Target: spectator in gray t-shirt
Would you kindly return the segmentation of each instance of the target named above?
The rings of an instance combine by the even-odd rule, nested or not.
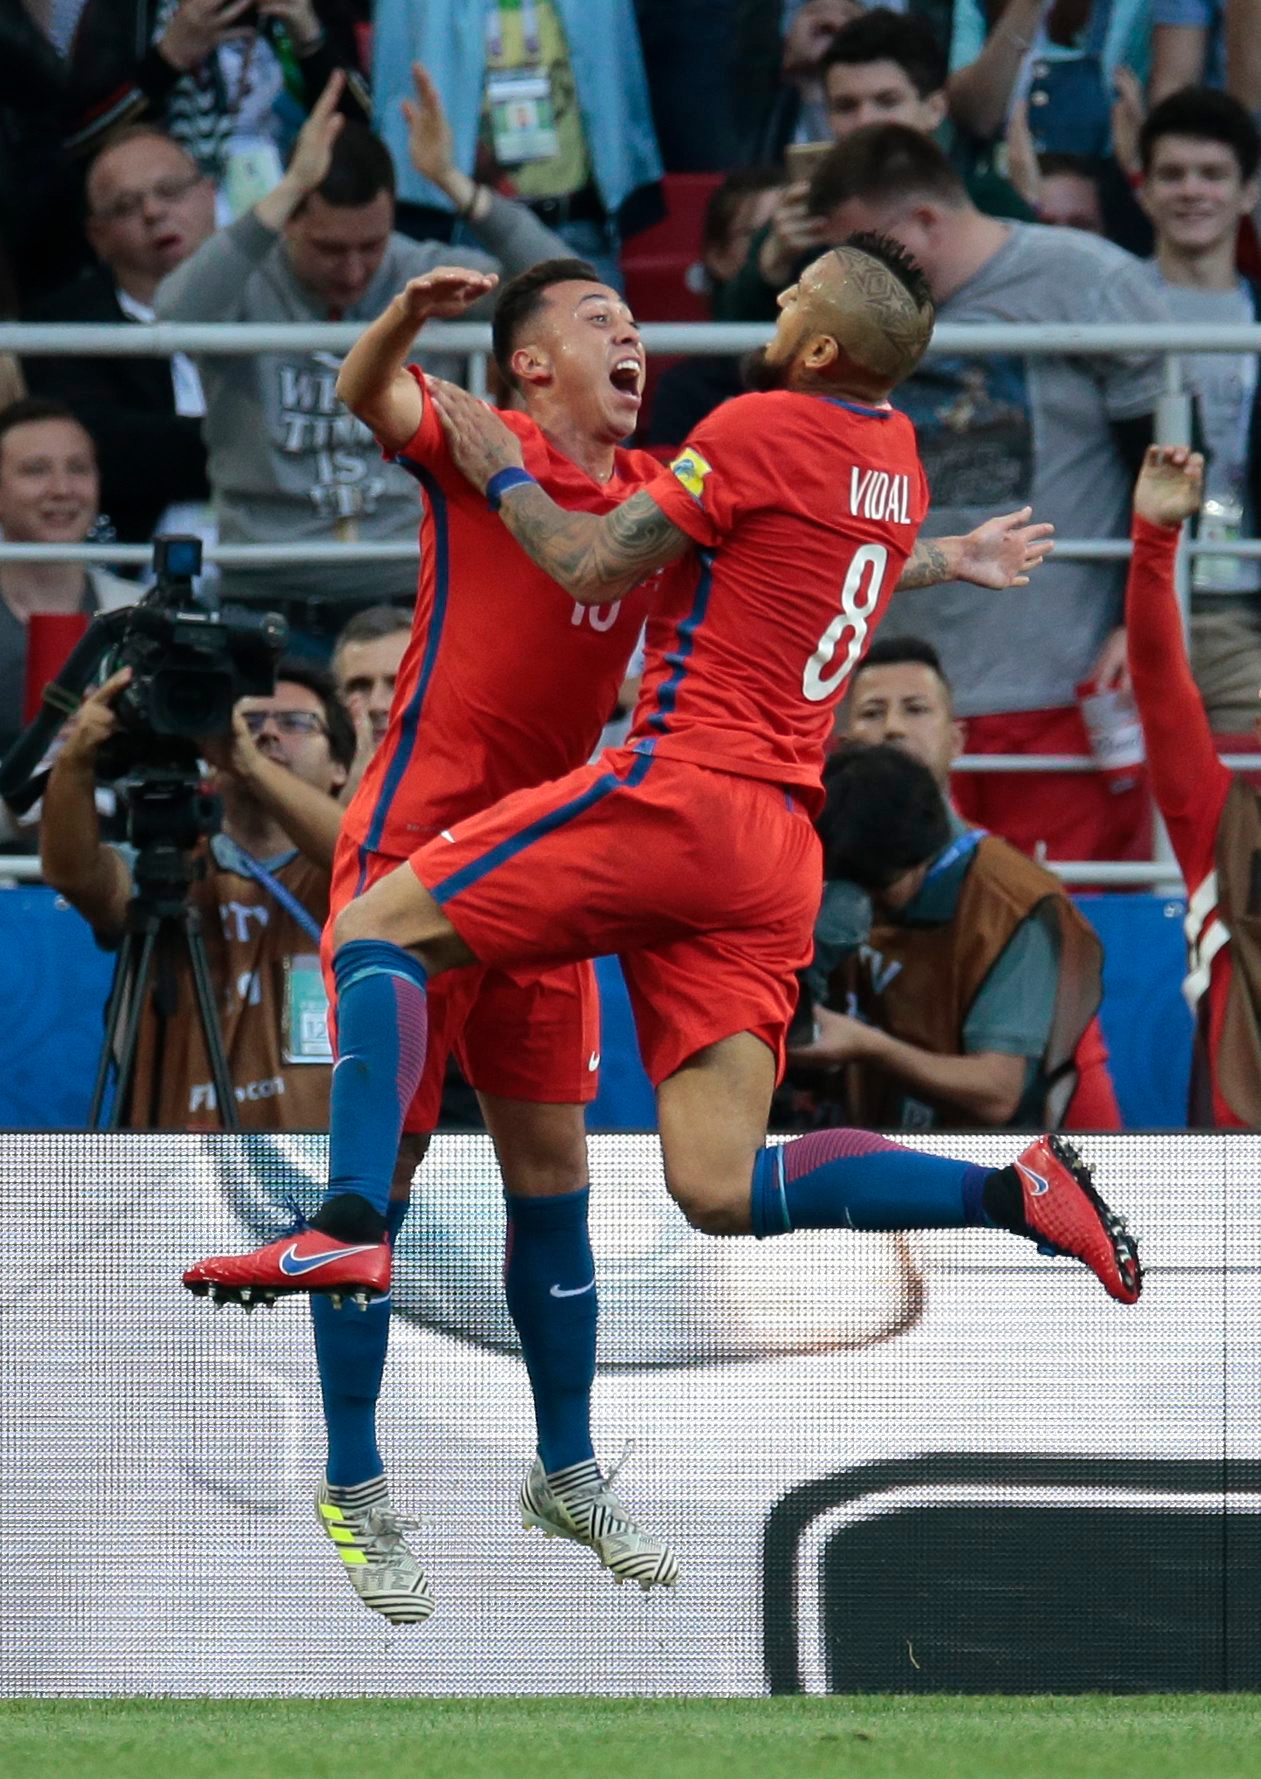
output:
[[[226,229],[214,235],[159,286],[155,304],[160,321],[290,323],[342,320],[362,324],[376,317],[407,281],[456,256],[460,265],[511,276],[547,258],[568,256],[566,246],[524,206],[498,197],[451,165],[451,135],[435,93],[423,74],[417,77],[417,101],[408,112],[413,159],[427,176],[442,184],[487,251],[413,240],[394,232],[394,172],[387,148],[365,126],[342,119],[335,110],[343,76],[335,75],[304,126],[282,182]],[[367,427],[342,407],[334,391],[340,359],[326,352],[284,351],[201,359],[209,474],[220,539],[225,543],[385,542],[414,540],[418,518],[415,484],[400,468],[383,462]],[[310,564],[223,574],[224,594],[285,609],[295,626],[331,643],[354,607],[415,597],[416,566],[410,561]],[[429,371],[455,377],[460,362],[431,351],[419,357]],[[472,318],[488,317],[493,298]]]
[[[1259,293],[1237,273],[1236,258],[1239,224],[1257,205],[1261,138],[1246,108],[1223,91],[1187,87],[1154,106],[1142,129],[1140,144],[1144,181],[1139,197],[1154,226],[1157,252],[1146,268],[1176,320],[1212,329],[1256,321]],[[1192,564],[1191,652],[1194,673],[1213,729],[1228,733],[1252,731],[1261,681],[1261,562],[1231,552],[1233,541],[1256,536],[1258,519],[1257,354],[1204,352],[1183,356],[1183,374],[1195,393],[1199,430],[1206,452],[1205,496],[1197,528],[1198,539],[1221,544],[1220,553],[1196,557]]]
[[[914,421],[933,498],[927,530],[938,535],[972,528],[986,510],[1029,503],[1066,538],[1123,537],[1128,525],[1129,488],[1151,436],[1163,369],[1155,356],[933,355],[896,396]],[[831,240],[855,230],[877,230],[899,239],[921,264],[931,282],[940,321],[1066,324],[1168,321],[1167,309],[1142,265],[1118,247],[1081,231],[1000,221],[973,207],[956,172],[931,140],[892,124],[861,130],[817,172],[812,200],[831,217]],[[969,752],[1084,753],[1089,748],[1075,689],[1084,681],[1124,683],[1123,565],[1052,558],[1034,590],[991,594],[958,584],[899,594],[885,620],[885,634],[912,633],[928,638],[939,651],[967,725]],[[968,815],[1022,847],[1060,858],[1117,858],[1144,847],[1148,804],[1141,788],[1113,794],[1100,777],[1025,774],[985,777],[969,785]]]

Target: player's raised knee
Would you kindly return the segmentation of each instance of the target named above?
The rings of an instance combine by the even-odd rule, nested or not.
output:
[[[706,1234],[721,1236],[747,1233],[750,1227],[749,1192],[747,1184],[741,1192],[736,1183],[694,1175],[685,1170],[667,1170],[667,1183],[670,1193],[692,1226]]]

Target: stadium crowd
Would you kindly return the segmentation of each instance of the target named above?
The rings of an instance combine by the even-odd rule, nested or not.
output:
[[[406,284],[446,264],[508,281],[545,261],[577,258],[628,299],[638,320],[773,321],[779,295],[821,251],[864,229],[896,237],[925,271],[941,322],[1245,324],[1258,319],[1261,3],[1247,0],[926,0],[870,9],[853,0],[602,0],[24,0],[0,14],[0,318],[69,323],[372,323]],[[1195,1056],[1189,1123],[1261,1124],[1252,789],[1215,757],[1252,748],[1261,688],[1261,560],[1238,551],[1261,513],[1261,394],[1253,352],[1185,355],[1186,436],[1170,436],[1165,359],[1131,353],[936,354],[901,387],[933,494],[925,538],[972,536],[990,516],[1029,507],[1067,539],[1135,539],[1134,565],[1069,555],[1040,564],[1032,588],[957,581],[902,590],[848,689],[826,815],[829,877],[776,1122],[798,1129],[843,1118],[870,1127],[1119,1128],[1101,1023],[1102,945],[1050,864],[1151,859],[1158,809],[1186,881]],[[415,596],[415,558],[337,560],[337,546],[414,541],[418,486],[338,393],[339,356],[289,347],[235,356],[0,356],[0,531],[8,544],[146,543],[175,532],[215,543],[300,546],[282,564],[207,571],[205,586],[290,626],[274,694],[242,700],[229,735],[205,740],[223,814],[194,886],[243,1123],[308,1128],[326,1121],[330,1054],[308,1015],[340,815],[383,737]],[[45,876],[113,947],[125,928],[135,860],[96,768],[127,681],[115,674],[71,717],[36,809],[3,811],[9,848],[41,851]],[[145,580],[67,560],[0,559],[0,748],[13,742],[78,630],[141,596]],[[129,1119],[174,1128],[215,1122],[209,1065],[185,994],[175,1046],[148,1015]],[[743,387],[738,359],[700,355],[649,366],[635,441],[668,462],[708,413]],[[959,755],[1095,755],[1106,771],[951,772]],[[1189,621],[1185,646],[1173,591],[1179,485],[1195,487]],[[462,360],[418,348],[426,374],[461,379]],[[610,723],[632,708],[638,669],[629,653]],[[477,1117],[453,1071],[445,1104],[452,1122]],[[1195,448],[1199,457],[1152,465],[1156,440]],[[1143,466],[1168,492],[1131,510]],[[458,312],[489,320],[498,294],[489,289]],[[492,363],[491,394],[521,405]]]

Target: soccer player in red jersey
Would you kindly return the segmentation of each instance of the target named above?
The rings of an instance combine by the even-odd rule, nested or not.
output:
[[[567,514],[545,495],[525,461],[517,431],[450,392],[439,399],[462,466],[484,487],[526,552],[582,604],[610,605],[700,542],[703,557],[666,578],[649,626],[648,667],[631,741],[600,762],[454,824],[349,904],[336,922],[335,961],[342,1058],[335,1084],[330,1193],[317,1220],[327,1259],[373,1290],[388,1284],[389,1251],[382,1235],[399,1124],[424,1063],[429,981],[453,967],[547,968],[607,951],[623,952],[644,1054],[656,1082],[669,1187],[699,1226],[733,1233],[848,1223],[860,1228],[1001,1220],[1086,1257],[1117,1297],[1137,1296],[1137,1262],[1105,1209],[1044,1144],[997,1173],[899,1149],[858,1132],[830,1133],[791,1146],[792,1163],[764,1145],[766,1111],[795,994],[795,971],[807,961],[821,874],[814,830],[823,748],[844,682],[912,550],[927,498],[909,424],[887,405],[887,391],[916,363],[931,330],[931,305],[902,259],[880,244],[856,245],[820,260],[788,294],[769,358],[786,387],[729,404],[708,420],[666,478],[605,514]],[[275,1285],[271,1249],[194,1268],[202,1277]],[[929,547],[928,579],[948,573]]]
[[[335,867],[332,916],[427,841],[509,792],[565,773],[586,762],[615,697],[646,608],[645,587],[600,608],[575,601],[515,546],[456,466],[423,379],[405,362],[416,332],[428,317],[459,315],[492,281],[458,268],[442,268],[413,281],[359,340],[341,368],[339,394],[424,488],[421,567],[412,638],[400,669],[388,730],[346,817]],[[629,1520],[605,1489],[592,1453],[589,1399],[594,1373],[596,1298],[588,1234],[584,1105],[595,1089],[599,1040],[592,969],[585,960],[540,973],[467,968],[443,977],[429,997],[427,1060],[407,1111],[385,1222],[393,1239],[406,1213],[411,1178],[437,1119],[445,1062],[453,1049],[478,1092],[504,1173],[508,1222],[505,1281],[534,1393],[539,1456],[522,1505],[529,1519],[573,1536],[576,1528],[616,1574],[653,1584],[673,1575],[673,1557]],[[665,470],[653,458],[616,448],[635,423],[643,380],[643,350],[628,308],[582,261],[547,262],[512,281],[500,295],[495,322],[496,359],[528,409],[506,417],[538,479],[565,508],[604,513]],[[389,1298],[379,1298],[362,1316],[335,1301],[379,1232],[370,1220],[349,1255],[326,1239],[316,1229],[273,1245],[270,1277],[241,1279],[239,1257],[201,1263],[185,1276],[193,1290],[311,1289],[329,1452],[319,1509],[362,1599],[398,1623],[424,1618],[432,1605],[426,1582],[403,1542],[381,1537],[388,1502],[374,1419],[388,1337]],[[1027,511],[989,522],[967,539],[941,539],[913,570],[919,578],[969,577],[1000,587],[1041,556],[1048,527],[1026,525]],[[376,1535],[358,1537],[370,1515]]]

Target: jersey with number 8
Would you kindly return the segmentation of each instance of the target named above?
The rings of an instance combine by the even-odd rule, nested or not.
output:
[[[836,704],[888,605],[927,509],[928,493],[911,422],[893,407],[867,408],[821,396],[786,391],[746,396],[724,404],[702,423],[671,466],[675,475],[648,490],[668,517],[700,545],[699,562],[689,557],[667,575],[649,621],[644,679],[629,746],[791,786],[812,811],[821,799],[820,777]]]

